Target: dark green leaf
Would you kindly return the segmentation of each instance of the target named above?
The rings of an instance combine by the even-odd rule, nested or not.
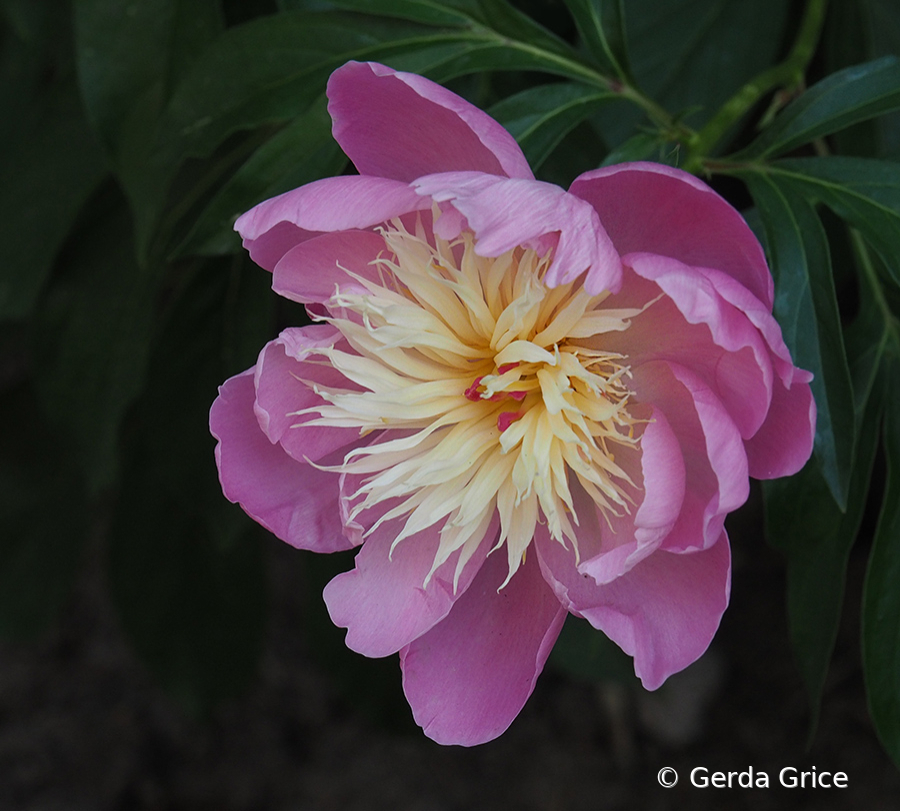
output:
[[[425,0],[327,0],[314,6],[320,10],[334,10],[341,9],[421,23],[426,25],[444,27],[465,27],[471,24],[472,18],[468,15],[453,8],[451,3],[442,3]],[[280,4],[283,10],[312,11],[310,0],[283,0]]]
[[[900,54],[900,6],[893,0],[867,0],[872,36],[872,56],[891,55]],[[880,140],[879,155],[900,161],[900,113],[894,113],[879,120]]]
[[[770,542],[786,554],[788,613],[792,643],[811,704],[812,720],[810,731],[815,732],[821,698],[840,620],[848,559],[864,514],[885,404],[884,387],[885,352],[891,332],[868,285],[860,285],[860,308],[845,336],[853,383],[858,441],[846,512],[842,514],[830,497],[827,485],[816,466],[808,465],[794,477],[764,483],[767,532]],[[858,263],[869,263],[872,259],[865,246],[855,239]]]
[[[617,98],[614,93],[575,83],[541,85],[521,92],[505,99],[492,107],[488,112],[508,130],[520,144],[532,168],[537,169],[556,147],[566,134],[603,105]]]
[[[809,698],[812,714],[811,733],[815,730],[821,698],[841,616],[848,559],[863,516],[879,434],[878,428],[883,407],[883,396],[868,397],[866,412],[860,415],[860,433],[846,511],[843,515],[830,495],[828,486],[816,465],[808,465],[799,473],[792,477],[764,483],[767,535],[771,543],[785,554],[787,561],[787,607],[792,644]]]
[[[527,71],[542,72],[582,81],[596,82],[597,78],[589,69],[572,60],[561,58],[553,53],[532,47],[525,43],[508,40],[499,35],[480,33],[474,36],[470,35],[458,36],[446,44],[431,45],[407,50],[389,59],[389,64],[399,70],[419,73],[439,83],[444,83],[460,76],[490,71]]]
[[[322,99],[259,148],[247,162],[237,171],[208,204],[178,251],[177,255],[232,253],[240,247],[240,241],[233,229],[236,217],[260,201],[320,178],[339,174],[347,161],[331,134],[331,122]]]
[[[678,151],[675,145],[663,141],[658,134],[644,133],[638,133],[610,152],[602,162],[601,166],[610,166],[625,162],[651,160],[673,166],[678,166]]]
[[[220,27],[216,0],[148,0],[138,3],[127,0],[75,0],[76,49],[81,89],[89,117],[106,146],[135,215],[137,253],[142,264],[147,260],[153,234],[165,205],[167,189],[182,159],[181,155],[167,155],[156,150],[159,120],[171,88],[194,60],[196,52],[215,37]]]
[[[878,56],[872,49],[867,0],[829,0],[820,48],[824,76],[836,73],[840,70],[867,62]],[[867,120],[835,133],[831,139],[835,154],[878,156],[878,148],[880,120]]]
[[[470,72],[489,69],[542,70],[573,78],[592,77],[591,71],[578,63],[567,47],[503,3],[487,3],[483,22],[468,28],[440,29],[414,22],[361,17],[350,13],[312,12],[288,12],[258,19],[229,30],[203,54],[171,99],[162,135],[162,148],[173,155],[207,155],[232,132],[269,123],[282,123],[305,111],[314,98],[321,94],[329,73],[348,60],[381,60],[399,69],[420,71],[439,81]],[[517,42],[512,35],[530,36],[533,27],[545,37],[546,48],[536,46],[531,40]]]
[[[6,158],[0,166],[0,320],[21,319],[28,316],[46,280],[54,260],[79,211],[106,173],[103,156],[81,112],[76,88],[71,84],[62,84],[44,99],[34,120],[25,122],[6,145]]]
[[[21,385],[0,395],[0,418],[7,429],[0,447],[0,635],[16,638],[31,637],[45,630],[55,619],[74,582],[87,529],[86,497],[80,472],[66,453],[64,441],[41,418],[38,405],[29,387]]]
[[[854,450],[854,421],[853,398],[833,280],[828,242],[818,217],[812,205],[793,189],[768,174],[748,172],[742,175],[748,185],[762,220],[776,288],[774,311],[795,363],[813,373],[812,387],[818,410],[814,452],[833,497],[842,511],[846,508]]]
[[[79,76],[84,100],[90,117],[112,153],[120,154],[123,141],[131,137],[129,122],[136,117],[145,117],[137,108],[149,104],[157,114],[165,100],[166,88],[171,88],[204,48],[222,32],[223,26],[218,0],[147,0],[137,3],[126,0],[74,0],[75,31]]]
[[[6,139],[11,136],[15,141],[30,124],[35,107],[40,107],[42,98],[57,84],[73,85],[74,69],[70,52],[71,32],[67,0],[47,0],[37,3],[32,0],[4,0],[0,8],[0,110],[4,111],[0,119],[0,148],[6,149]]]
[[[628,78],[629,73],[625,29],[625,12],[623,0],[564,0],[575,21],[585,46],[604,71],[611,73],[623,80]]]
[[[155,87],[158,103],[167,70],[166,56],[172,24],[174,0],[146,0],[136,3],[125,0],[74,0],[74,13],[79,76],[84,100],[90,118],[112,154],[118,153],[125,125],[135,115],[135,108],[144,102],[148,90]]]
[[[221,12],[221,0],[170,0],[173,4],[173,14],[170,39],[168,45],[168,62],[166,76],[165,97],[169,96],[174,88],[200,54],[225,30]]]
[[[508,39],[569,58],[574,54],[569,46],[530,17],[505,0],[443,0],[439,3],[432,0],[323,0],[311,3],[307,0],[286,0],[282,4],[283,8],[305,11],[318,10],[345,10],[370,15],[414,22],[438,29],[466,29],[474,32],[489,31]]]
[[[860,302],[858,311],[849,327],[845,331],[845,340],[850,367],[858,425],[863,428],[867,423],[861,416],[876,384],[881,379],[885,355],[893,338],[892,332],[893,324],[883,309],[883,302],[876,300],[876,295],[881,296],[883,289],[879,290],[880,279],[885,278],[884,267],[855,230],[851,234],[854,252],[852,264],[856,265],[859,276],[858,291]]]
[[[872,56],[871,39],[869,28],[869,0],[829,0],[826,19],[822,34],[821,44],[826,73],[834,73],[839,70],[871,60]]]
[[[823,66],[826,74],[884,56],[900,55],[900,7],[895,0],[829,0],[828,15],[822,43]],[[858,124],[835,134],[833,140],[838,154],[845,154],[900,159],[900,111]]]
[[[208,413],[218,385],[229,375],[249,366],[271,332],[272,295],[269,275],[240,258],[205,263],[177,293],[150,362],[147,388],[129,417],[122,489],[111,533],[110,586],[126,631],[144,662],[160,683],[190,709],[201,711],[242,691],[253,677],[258,663],[265,612],[265,588],[259,536],[244,513],[223,498],[216,476],[213,439],[209,434]]]
[[[196,61],[193,68],[175,92],[168,109],[162,136],[163,149],[174,149],[176,154],[206,155],[234,131],[267,123],[286,121],[305,111],[314,98],[320,95],[330,72],[349,59],[373,59],[448,41],[429,28],[416,24],[370,19],[365,26],[357,25],[358,18],[332,13],[287,12],[257,19],[230,29]]]
[[[900,108],[900,58],[886,57],[875,61],[844,69],[815,84],[785,109],[765,131],[745,150],[739,154],[744,157],[759,157],[783,154],[811,141],[841,130],[851,125]]]
[[[219,386],[227,378],[253,365],[266,341],[274,336],[274,307],[278,297],[271,292],[271,275],[257,267],[244,253],[233,257],[196,262],[186,285],[173,294],[173,303],[159,332],[148,367],[147,384],[127,423],[128,455],[141,461],[157,480],[154,488],[163,490],[167,498],[179,502],[183,510],[201,512],[209,522],[238,526],[244,513],[224,500],[217,480],[213,458],[214,442],[208,431],[209,410]],[[215,529],[214,536],[224,539],[229,532]]]
[[[900,286],[900,163],[859,158],[827,157],[783,160],[772,165],[780,184],[788,183],[809,198],[824,203],[838,215],[856,227],[878,252],[896,283]]]
[[[639,86],[653,96],[672,112],[688,111],[688,123],[694,125],[705,121],[726,100],[755,75],[773,63],[781,47],[781,39],[787,17],[788,4],[780,0],[756,0],[752,2],[734,2],[730,0],[630,0],[627,4],[628,22],[628,45],[632,71]]]
[[[603,140],[592,125],[596,114],[591,119],[581,122],[566,135],[541,166],[539,175],[541,180],[565,188],[569,187],[576,177],[586,172],[597,168],[599,158],[607,150]]]
[[[32,40],[39,36],[40,30],[43,26],[43,19],[47,10],[44,4],[29,2],[25,0],[1,0],[0,5],[0,17],[12,30],[19,39],[26,40]]]
[[[152,329],[156,280],[136,266],[127,212],[118,196],[107,202],[113,208],[82,229],[79,240],[73,243],[64,263],[65,270],[55,281],[34,324],[36,371],[39,395],[43,406],[53,423],[70,434],[80,456],[90,489],[95,492],[113,482],[117,464],[117,433],[126,409],[142,388]]]
[[[890,371],[888,405],[885,420],[884,450],[887,462],[887,478],[885,492],[867,572],[863,596],[862,635],[863,661],[870,712],[881,741],[894,761],[900,766],[900,590],[897,585],[900,581],[900,371],[895,362]]]
[[[657,100],[662,106],[693,127],[699,127],[742,86],[773,63],[778,53],[788,5],[781,0],[739,3],[728,0],[628,0],[627,41],[631,72],[637,86]],[[613,149],[632,137],[646,121],[644,113],[636,107],[618,105],[600,111],[595,118],[605,141]]]

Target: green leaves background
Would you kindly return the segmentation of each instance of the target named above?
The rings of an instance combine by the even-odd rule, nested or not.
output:
[[[742,205],[765,246],[776,280],[776,314],[797,364],[814,371],[819,417],[814,459],[797,477],[765,485],[767,537],[784,554],[791,639],[816,718],[842,609],[846,568],[853,544],[871,545],[860,635],[872,720],[887,751],[900,763],[900,329],[900,13],[892,0],[733,3],[725,0],[522,0],[282,0],[278,3],[165,0],[5,0],[1,3],[0,154],[0,410],[10,431],[0,450],[0,631],[15,638],[41,633],[65,602],[88,531],[103,531],[112,596],[136,650],[160,684],[197,713],[246,688],[255,673],[266,614],[261,548],[270,541],[219,494],[205,418],[218,382],[252,364],[259,346],[299,312],[278,310],[265,278],[242,255],[231,225],[237,215],[262,199],[347,168],[332,138],[323,93],[328,73],[349,59],[375,60],[443,82],[493,114],[517,139],[541,178],[563,184],[598,165],[630,159],[658,160],[696,172]],[[562,637],[557,662],[573,674],[620,672],[619,663],[594,664],[607,655],[575,629]],[[856,536],[870,524],[875,538]]]

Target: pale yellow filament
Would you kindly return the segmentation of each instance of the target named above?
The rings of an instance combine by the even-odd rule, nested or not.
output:
[[[465,230],[454,242],[427,235],[420,220],[412,233],[396,220],[382,230],[386,250],[375,261],[378,281],[354,275],[354,288],[336,288],[328,304],[331,316],[324,318],[342,332],[353,352],[326,347],[314,350],[363,391],[315,386],[325,404],[297,414],[315,413],[310,425],[358,428],[362,436],[385,428],[400,432],[353,450],[335,470],[362,476],[362,484],[352,496],[351,519],[376,504],[395,499],[398,504],[378,521],[403,521],[393,546],[426,528],[441,524],[439,549],[427,579],[459,549],[454,582],[481,543],[496,512],[501,532],[494,548],[506,545],[510,578],[517,570],[540,522],[545,523],[552,538],[579,551],[573,525],[579,524],[569,485],[573,475],[606,517],[630,509],[627,485],[635,485],[615,460],[615,446],[635,445],[635,419],[628,413],[627,358],[586,346],[581,340],[626,328],[640,310],[603,308],[608,293],[590,297],[577,281],[550,289],[542,282],[551,258],[520,247],[493,259],[477,255],[473,235]]]

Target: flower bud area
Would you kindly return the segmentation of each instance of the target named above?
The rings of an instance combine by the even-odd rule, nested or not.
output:
[[[466,230],[450,242],[430,232],[419,218],[410,230],[397,220],[381,230],[386,250],[372,263],[377,272],[364,277],[347,272],[348,284],[334,291],[322,318],[340,331],[347,343],[313,350],[359,390],[314,387],[325,403],[302,412],[308,425],[355,428],[373,440],[352,450],[334,470],[362,483],[350,496],[350,521],[388,500],[394,505],[367,529],[369,533],[385,521],[402,521],[394,546],[427,527],[440,524],[440,545],[428,578],[457,551],[454,587],[464,566],[482,542],[496,512],[501,529],[494,550],[506,545],[510,579],[521,563],[539,522],[545,524],[553,539],[578,551],[572,524],[579,524],[571,492],[573,477],[605,517],[629,512],[635,484],[615,459],[623,446],[637,446],[643,421],[630,415],[627,358],[602,350],[603,333],[623,331],[641,310],[606,307],[609,294],[588,295],[577,281],[549,289],[543,281],[553,257],[520,246],[497,257],[478,256],[473,235]]]

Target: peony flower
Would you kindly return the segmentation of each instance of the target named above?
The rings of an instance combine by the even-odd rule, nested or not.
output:
[[[514,139],[486,114],[431,81],[374,64],[349,63],[332,74],[328,87],[334,135],[360,174],[321,180],[261,203],[235,223],[254,261],[273,273],[274,292],[305,305],[314,325],[287,329],[262,349],[255,367],[225,382],[209,416],[223,493],[273,533],[295,547],[323,552],[359,547],[354,568],[328,583],[323,599],[351,649],[375,658],[399,653],[405,691],[417,723],[437,742],[470,745],[492,740],[507,728],[529,697],[568,612],[587,619],[634,658],[635,672],[649,690],[698,658],[709,645],[730,597],[730,552],[723,520],[748,497],[748,477],[773,478],[799,471],[811,454],[816,415],[807,373],[794,367],[772,314],[773,282],[759,244],[739,214],[700,180],[668,166],[635,162],[587,172],[566,190],[535,179]]]

